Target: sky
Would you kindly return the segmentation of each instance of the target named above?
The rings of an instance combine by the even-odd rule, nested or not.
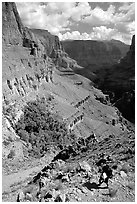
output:
[[[60,40],[69,40],[67,39],[76,40],[109,40],[114,39],[119,40],[127,44],[131,44],[131,39],[133,34],[135,34],[135,3],[133,2],[87,2],[82,2],[16,2],[17,8],[23,23],[27,27],[31,28],[35,28],[47,30],[53,34],[58,36]]]

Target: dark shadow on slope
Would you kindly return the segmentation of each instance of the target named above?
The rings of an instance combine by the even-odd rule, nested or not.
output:
[[[91,182],[87,182],[83,184],[83,186],[88,188],[89,190],[96,189],[106,189],[108,187],[103,187],[97,186],[99,185],[94,182],[90,183]]]
[[[115,197],[117,193],[117,189],[109,189],[109,193],[106,194],[102,193],[102,195],[111,197]]]

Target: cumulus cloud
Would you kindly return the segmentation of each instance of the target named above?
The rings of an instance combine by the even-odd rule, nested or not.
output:
[[[86,33],[82,33],[82,34],[78,31],[74,31],[72,32],[67,32],[64,34],[59,33],[59,36],[60,40],[63,40],[61,41],[69,39],[72,40],[91,40],[90,35]]]
[[[133,3],[129,5],[127,5],[127,4],[120,7],[116,13],[115,5],[110,5],[106,11],[99,7],[94,8],[91,12],[91,15],[84,18],[83,21],[83,22],[88,23],[91,25],[93,24],[97,25],[99,21],[101,25],[115,24],[121,22],[127,22],[132,21],[135,17],[135,4]],[[124,12],[122,11],[126,11],[126,13]],[[122,12],[117,12],[120,11]]]
[[[101,27],[94,27],[93,29],[93,33],[92,31],[90,35],[92,39],[96,39],[97,41],[97,39],[102,40],[110,40],[111,39],[111,35],[112,37],[115,33],[115,29],[108,28],[104,26],[99,26]]]
[[[82,16],[87,15],[90,13],[91,8],[88,3],[84,2],[74,3],[76,2],[69,2],[65,3],[59,2],[51,2],[43,4],[39,3],[17,3],[17,6],[21,17],[24,24],[29,27],[34,28],[39,28],[48,29],[51,33],[55,34],[59,34],[60,30],[61,31],[69,30],[68,26],[70,26],[72,22],[71,23],[70,19],[73,19],[73,21],[77,22],[81,20]]]
[[[106,25],[108,24],[112,21],[115,10],[115,7],[112,5],[110,5],[108,9],[106,10],[108,11],[105,11],[99,7],[94,8],[91,12],[91,14],[83,19],[83,22],[86,23],[87,23],[93,26],[100,25],[100,26],[102,25]]]
[[[99,26],[101,27],[94,27],[92,32],[90,34],[84,33],[80,34],[80,32],[79,31],[67,32],[64,34],[62,35],[61,33],[59,36],[61,40],[71,39],[78,40],[76,39],[81,40],[92,40],[90,39],[95,40],[107,40],[111,39],[111,36],[115,34],[116,31],[114,29],[108,28],[104,26]]]
[[[122,11],[126,11],[129,10],[127,11],[131,10],[135,10],[135,3],[129,4],[131,3],[125,2],[127,3],[123,3],[123,5],[119,7],[119,9],[117,10]]]
[[[103,9],[103,3],[98,4],[92,8],[92,2],[88,3],[88,2],[44,2],[17,2],[17,7],[24,25],[30,28],[39,28],[47,30],[53,34],[58,35],[61,40],[70,39],[82,39],[80,40],[94,39],[99,40],[112,39],[112,38],[121,40],[129,44],[131,40],[131,36],[135,33],[135,3],[122,3],[117,6],[113,4],[109,3],[107,8]],[[88,27],[88,31],[85,30],[86,26]],[[84,25],[82,30],[82,24]]]
[[[59,37],[61,41],[69,39],[74,40],[101,40],[99,41],[106,40],[110,40],[112,39],[119,40],[126,43],[126,44],[130,44],[131,42],[132,35],[130,35],[126,33],[122,33],[120,32],[116,29],[108,28],[105,26],[101,26],[97,27],[94,27],[91,33],[88,33],[90,34],[83,32],[85,33],[80,33],[79,31],[67,32],[65,34],[61,34],[60,32]]]

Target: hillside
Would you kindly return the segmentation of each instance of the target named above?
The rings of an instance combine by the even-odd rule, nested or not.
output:
[[[25,28],[20,19],[15,3],[6,2],[2,4],[2,32],[3,36],[2,47],[2,120],[2,196],[3,202],[21,202],[25,201],[38,202],[66,201],[70,202],[81,201],[97,202],[108,201],[121,201],[130,202],[135,200],[135,137],[134,125],[124,118],[115,106],[111,105],[108,95],[103,94],[102,91],[94,87],[92,81],[80,75],[76,74],[73,70],[82,69],[80,65],[65,52],[57,36],[53,36],[47,30],[31,29]],[[110,156],[110,165],[113,170],[113,177],[109,183],[109,189],[104,186],[98,187],[99,175],[97,161],[102,158],[103,152],[106,156]]]

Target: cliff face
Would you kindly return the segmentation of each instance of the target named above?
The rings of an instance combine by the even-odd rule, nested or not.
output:
[[[72,65],[77,66],[76,62],[70,58],[68,56],[63,50],[63,48],[57,36],[51,35],[48,31],[44,30],[36,29],[29,29],[24,27],[19,16],[15,3],[6,2],[2,4],[2,17],[3,51],[3,90],[4,98],[12,93],[12,96],[18,95],[25,94],[25,81],[32,77],[32,81],[27,84],[36,84],[40,82],[41,78],[45,79],[49,77],[48,73],[54,63],[59,66],[63,66],[64,68],[68,68],[72,66]],[[33,85],[29,85],[28,89],[29,88],[33,88]],[[24,77],[24,82],[22,81],[21,77]],[[18,86],[18,91],[15,91],[14,88],[17,89]],[[40,75],[36,78],[35,75]],[[27,77],[28,74],[31,77]],[[13,63],[10,62],[13,61]]]
[[[13,44],[15,45],[22,44],[22,36],[24,29],[23,25],[22,24],[18,14],[17,11],[15,3],[11,3],[5,2],[6,3],[2,3],[2,35],[3,43]]]
[[[128,46],[123,43],[114,40],[112,41],[102,41],[84,40],[86,41],[79,40],[75,40],[73,41],[62,41],[62,43],[66,52],[73,58],[82,66],[91,71],[93,71],[97,69],[101,66],[106,65],[111,65],[117,62],[121,57],[125,55],[127,50],[128,50]]]
[[[55,51],[56,50],[62,50],[62,46],[60,42],[58,37],[50,34],[47,30],[35,29],[31,29],[31,30],[34,34],[39,39],[41,43],[45,48],[47,51],[48,56],[50,56],[54,48]]]
[[[64,51],[58,37],[50,34],[48,31],[36,29],[29,29],[24,27],[20,19],[15,3],[6,2],[2,4],[2,32],[3,36],[2,51],[2,60],[3,64],[2,79],[2,90],[3,110],[4,112],[3,117],[3,121],[7,121],[8,127],[6,126],[4,129],[4,133],[5,137],[4,141],[8,139],[11,129],[12,131],[11,135],[13,139],[12,143],[16,138],[16,133],[12,127],[17,123],[22,114],[22,109],[28,100],[35,100],[45,89],[40,87],[42,87],[42,85],[47,87],[47,91],[45,94],[46,97],[51,91],[53,85],[54,88],[54,81],[56,77],[55,71],[55,67],[61,67],[65,69],[70,69],[71,66],[77,66],[76,61],[71,59]],[[4,151],[4,155],[6,156],[8,155],[12,147],[11,143],[8,147],[4,145],[3,149],[8,149],[8,151]]]
[[[43,53],[41,54],[45,54],[49,56],[52,52],[53,49],[58,50],[58,49],[62,49],[61,44],[58,37],[50,34],[48,31],[33,29],[29,29],[23,26],[16,7],[16,5],[17,4],[13,3],[6,2],[2,4],[2,32],[3,48],[5,44],[14,45],[21,45],[24,47],[26,47],[31,48],[33,43],[35,43],[36,47]]]
[[[121,90],[121,92],[124,92],[129,90],[134,89],[135,81],[134,82],[135,78],[135,36],[133,36],[132,41],[130,48],[125,57],[121,59],[119,63],[113,66],[108,69],[104,70],[106,71],[104,75],[104,79],[101,78],[101,71],[100,71],[97,73],[98,79],[102,79],[102,82],[101,87],[103,84],[104,88],[107,87],[110,89],[115,90]]]
[[[97,71],[96,74],[97,77],[95,81],[98,85],[103,91],[111,91],[115,93],[115,106],[119,108],[119,109],[127,119],[133,122],[135,122],[135,91],[134,93],[135,87],[135,36],[133,36],[132,41],[130,48],[125,57],[121,59],[119,63],[114,65],[111,67]]]
[[[124,66],[129,67],[127,66],[132,66],[133,70],[135,66],[135,35],[133,35],[131,45],[129,50],[124,58],[122,58],[120,62],[120,66]]]

